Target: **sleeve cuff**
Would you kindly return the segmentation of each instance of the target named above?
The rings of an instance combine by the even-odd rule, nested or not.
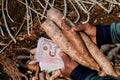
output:
[[[111,34],[110,29],[110,25],[96,25],[96,37],[97,45],[100,49],[101,45],[102,45],[110,43],[112,43]]]
[[[115,43],[120,43],[120,23],[112,23],[111,26],[111,32],[112,42]]]
[[[81,65],[79,65],[71,72],[70,76],[72,80],[85,80],[85,78],[89,76],[91,74],[95,72],[97,71],[95,71]]]

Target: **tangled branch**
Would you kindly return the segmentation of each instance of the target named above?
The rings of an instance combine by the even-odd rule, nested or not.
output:
[[[75,23],[77,23],[81,18],[80,16],[81,14],[79,10],[80,8],[87,16],[87,17],[86,21],[81,21],[83,24],[89,22],[91,16],[90,15],[90,14],[92,10],[96,5],[98,6],[108,13],[110,13],[113,9],[113,5],[118,6],[120,6],[120,0],[119,1],[115,0],[104,0],[104,2],[109,3],[107,4],[109,5],[107,9],[103,4],[102,1],[96,0],[63,0],[63,4],[64,8],[61,10],[65,11],[63,13],[65,14],[63,15],[67,17],[68,9],[69,4],[72,5],[72,6],[74,10],[76,14],[77,12],[76,18],[74,22]],[[57,1],[58,0],[51,0],[53,1],[48,0],[44,0],[45,5],[43,4],[41,0],[37,0],[36,3],[40,4],[39,5],[42,9],[42,11],[41,12],[37,10],[37,8],[35,6],[34,0],[31,0],[29,4],[28,1],[29,0],[25,0],[25,2],[24,2],[20,0],[16,0],[25,6],[26,7],[26,11],[27,31],[28,35],[32,34],[29,32],[32,30],[33,24],[33,13],[37,15],[36,16],[39,22],[40,25],[41,23],[41,21],[47,19],[46,15],[46,11],[50,8],[52,7],[56,7]],[[2,15],[4,22],[4,24],[9,35],[16,44],[16,40],[15,38],[11,33],[9,29],[9,28],[6,18],[6,14],[7,16],[11,22],[16,22],[10,17],[8,9],[8,0],[2,0],[1,5],[2,3]],[[5,36],[3,31],[1,27],[0,26],[0,31],[3,37]],[[0,54],[2,50],[3,51],[5,48],[4,47],[0,52]],[[87,7],[87,5],[90,5],[90,7]],[[4,7],[4,2],[5,4],[5,10]],[[12,42],[11,40],[10,44]]]

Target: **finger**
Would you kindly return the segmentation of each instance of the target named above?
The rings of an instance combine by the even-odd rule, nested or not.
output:
[[[60,52],[60,56],[62,59],[64,63],[65,64],[69,62],[69,58],[64,52]]]
[[[60,69],[60,70],[63,75],[67,75],[65,74],[66,72],[65,71],[66,67],[66,63],[67,65],[69,61],[69,57],[63,52],[59,52],[61,53],[59,54],[62,59],[64,63],[64,68]]]
[[[60,70],[61,74],[65,75],[65,68],[61,68]]]
[[[72,30],[77,31],[84,31],[86,28],[86,26],[81,24],[82,25],[74,26],[73,26]]]

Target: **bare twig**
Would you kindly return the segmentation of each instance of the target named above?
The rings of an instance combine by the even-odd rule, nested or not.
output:
[[[85,5],[82,1],[79,1],[85,12],[87,12],[88,11]]]
[[[52,3],[48,2],[49,6],[52,8],[54,6],[55,0],[53,0]],[[46,2],[48,1],[46,0],[45,0]]]
[[[6,46],[8,44],[6,44],[1,41],[0,44],[0,46]]]
[[[3,31],[0,25],[0,31],[2,36],[5,36]]]
[[[30,20],[30,27],[32,31],[33,24],[32,13],[30,9],[29,8]]]
[[[41,0],[37,0],[37,1],[44,10],[45,8],[43,5],[40,1]]]
[[[96,4],[106,11],[106,12],[110,13],[112,9],[112,4],[110,2],[109,6],[109,9],[105,8],[101,3],[95,0],[89,0],[92,2]]]
[[[47,0],[46,3],[43,13],[41,16],[41,19],[43,19],[43,15],[44,16],[48,6],[49,2],[49,0]]]
[[[8,0],[6,0],[6,12],[9,19],[13,22],[15,21],[10,17],[10,16],[8,12]]]
[[[78,3],[77,4],[80,8],[81,9],[87,14],[87,20],[82,23],[84,23],[88,22],[90,17],[90,12],[95,5],[98,5],[99,6],[107,12],[110,13],[111,12],[113,8],[112,9],[113,5],[113,4],[118,5],[120,6],[120,2],[115,0],[104,0],[109,3],[108,9],[102,5],[103,4],[96,0],[74,0],[74,3]],[[51,4],[49,0],[45,0],[46,5],[44,6],[40,0],[37,0],[37,1],[43,9],[43,13],[42,14],[38,12],[36,11],[38,10],[35,10],[29,6],[27,7],[29,8],[34,12],[36,13],[39,21],[40,23],[40,18],[39,20],[40,16],[42,21],[43,17],[46,19],[45,13],[48,7],[48,4],[51,8],[55,6],[56,5],[54,5],[56,0],[53,0]],[[76,12],[78,17],[77,18],[74,22],[76,23],[76,21],[77,23],[80,18],[80,14],[77,9],[76,10],[75,4],[72,3],[71,0],[69,0],[69,1],[72,5]],[[64,0],[64,16],[68,15],[67,14],[67,4],[66,0]],[[92,5],[88,8],[87,8],[85,4],[89,4]],[[18,1],[20,2],[25,5],[27,5],[25,3],[19,0]]]
[[[26,4],[26,14],[27,26],[27,30],[29,36],[30,34],[30,26],[29,22],[30,18],[29,13],[28,4],[27,0],[25,0]]]
[[[14,40],[10,40],[8,44],[0,50],[0,53],[2,53],[13,41]],[[16,31],[15,37],[18,35],[24,24],[25,20],[24,19],[20,27],[17,32]]]
[[[17,59],[30,59],[30,56],[20,55],[22,56],[18,56]]]
[[[87,1],[81,1],[81,2],[89,4],[95,4],[93,2]]]
[[[11,40],[7,45],[0,50],[0,54],[1,53],[14,41]]]
[[[80,14],[75,6],[72,2],[71,0],[68,0],[71,4],[75,10],[77,14],[77,19],[73,22],[76,23],[77,23],[80,18]]]
[[[16,44],[16,40],[11,33],[8,27],[5,15],[3,8],[4,8],[4,0],[2,0],[2,14],[5,25],[7,31],[9,35]]]
[[[64,14],[65,18],[67,14],[67,4],[66,0],[64,0]]]
[[[51,3],[52,7],[54,6],[55,0],[53,0],[52,5]]]
[[[47,17],[42,15],[41,13],[35,10],[29,6],[27,7],[30,9],[35,13],[39,15],[44,17],[46,20]],[[19,2],[26,6],[27,6],[25,3],[19,0],[16,0]]]
[[[89,12],[88,11],[85,6],[82,2],[78,3],[80,2],[76,0],[76,2],[79,6],[87,15],[87,20],[81,23],[83,23],[84,24],[88,22],[90,18]],[[81,4],[80,5],[80,3],[81,3]]]
[[[49,2],[47,2],[47,0],[44,1],[47,3],[48,3],[48,4],[51,8],[55,5],[53,5]]]
[[[92,4],[88,10],[90,13],[91,9],[96,5],[94,4]]]
[[[118,2],[115,0],[104,0],[112,4],[116,4],[116,5],[120,6],[120,2]],[[120,0],[119,0],[119,1],[120,1]]]
[[[40,18],[38,14],[36,14],[39,22],[40,25],[41,23],[41,22]],[[31,3],[34,9],[36,9],[32,1],[31,2]]]
[[[78,6],[86,13],[88,13],[87,9],[80,4],[78,0],[75,0]]]
[[[90,19],[90,15],[91,14],[87,13],[87,20],[86,21],[82,21],[83,24],[88,23]]]

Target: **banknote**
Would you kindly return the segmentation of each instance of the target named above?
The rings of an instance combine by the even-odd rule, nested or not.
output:
[[[64,67],[63,61],[59,55],[59,53],[61,50],[52,40],[42,37],[38,40],[36,55],[35,56],[37,63],[38,61],[41,69],[41,70],[45,70],[50,71],[62,68]]]

